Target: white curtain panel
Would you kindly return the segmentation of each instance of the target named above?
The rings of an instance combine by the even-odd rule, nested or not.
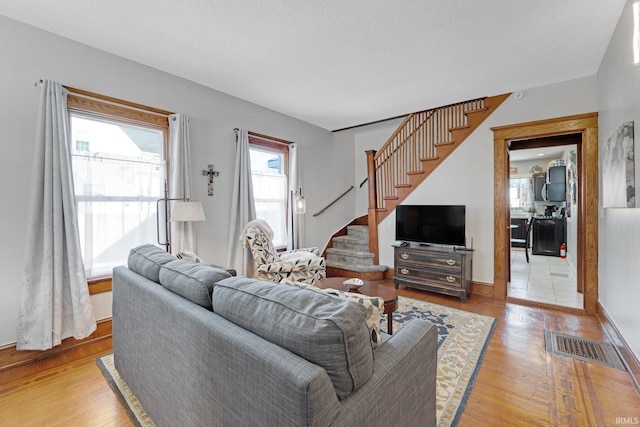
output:
[[[251,254],[248,248],[244,248],[242,242],[244,226],[249,222],[256,219],[256,212],[253,193],[249,146],[248,131],[244,129],[239,129],[237,133],[237,138],[234,182],[232,195],[230,216],[231,220],[230,225],[230,231],[228,247],[228,257],[227,266],[235,269],[244,275],[251,276]]]
[[[66,98],[67,92],[58,82],[42,81],[33,164],[33,173],[30,192],[23,279],[18,324],[17,350],[45,350],[60,344],[62,340],[72,336],[77,339],[86,338],[97,329],[82,259],[78,227],[71,164],[69,121]]]
[[[188,118],[183,114],[174,114],[169,116],[169,135],[170,167],[169,198],[191,198],[191,161]],[[192,222],[170,222],[171,244],[171,252],[175,254],[178,252],[185,251],[197,252],[196,241],[196,236]],[[171,212],[173,207],[173,202],[170,202],[170,207],[169,212]]]
[[[301,248],[303,246],[304,236],[304,215],[300,214],[294,214],[292,210],[294,202],[292,195],[301,189],[299,160],[298,153],[299,150],[298,143],[289,144],[289,190],[288,217],[290,226],[288,229],[288,242],[287,249],[289,250]]]

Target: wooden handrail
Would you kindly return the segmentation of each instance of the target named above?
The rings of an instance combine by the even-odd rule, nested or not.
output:
[[[451,130],[467,126],[466,116],[468,112],[484,108],[484,98],[480,98],[420,112],[410,114],[394,132],[381,149],[376,152],[373,158],[374,177],[376,181],[375,202],[375,208],[381,209],[385,207],[385,199],[397,197],[396,190],[398,185],[403,186],[409,185],[410,181],[409,173],[422,172],[423,168],[422,160],[436,157],[436,151],[437,144],[450,141]]]
[[[350,187],[334,200],[318,212],[314,214],[313,213],[313,217],[317,217],[323,213],[330,207],[338,201],[353,189],[354,187],[352,184]]]
[[[412,190],[426,179],[444,159],[448,157],[487,117],[507,99],[510,94],[505,94],[475,99],[446,106],[409,114],[379,151],[367,150],[368,211],[369,251],[374,254],[374,264],[378,263],[378,224],[391,213],[395,207],[408,197]]]

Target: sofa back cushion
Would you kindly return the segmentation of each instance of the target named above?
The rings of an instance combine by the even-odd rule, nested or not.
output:
[[[231,277],[231,274],[225,270],[194,262],[183,260],[175,260],[163,265],[160,270],[159,279],[162,286],[187,299],[210,310],[212,309],[212,291],[215,284],[224,279]]]
[[[218,282],[213,290],[212,303],[214,312],[242,327],[302,357],[326,370],[334,386],[338,398],[343,399],[369,380],[373,373],[373,350],[369,340],[369,333],[365,320],[365,309],[360,305],[345,302],[329,295],[291,286],[242,277],[235,277]]]
[[[177,258],[158,247],[151,244],[145,244],[131,249],[128,258],[128,267],[132,270],[146,278],[159,284],[159,275],[161,267],[168,262],[175,261]]]

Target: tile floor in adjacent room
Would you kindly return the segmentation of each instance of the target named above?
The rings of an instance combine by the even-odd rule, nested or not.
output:
[[[511,253],[511,281],[508,288],[508,296],[532,301],[583,309],[583,294],[576,292],[576,276],[571,270],[567,261],[563,258],[529,254],[530,258],[530,264],[526,260],[524,249],[512,248]]]

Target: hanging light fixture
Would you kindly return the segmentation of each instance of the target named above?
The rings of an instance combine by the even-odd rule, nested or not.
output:
[[[301,188],[299,188],[299,190],[295,192],[294,203],[294,213],[297,214],[302,214],[306,213],[306,201],[303,196]]]

